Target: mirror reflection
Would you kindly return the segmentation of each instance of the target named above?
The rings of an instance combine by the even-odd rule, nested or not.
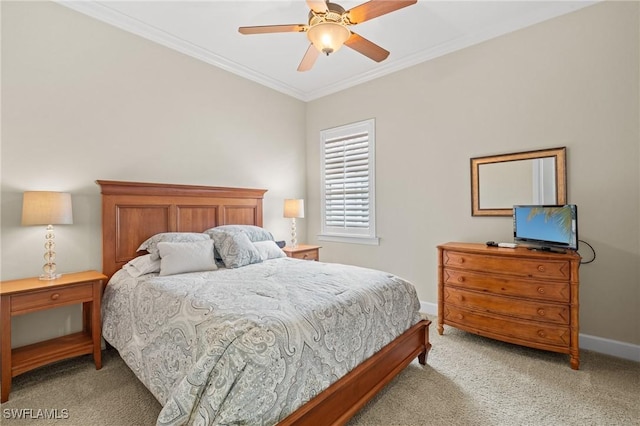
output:
[[[512,216],[512,205],[549,205],[566,203],[565,147],[552,149],[474,158],[471,159],[472,193],[472,216]]]

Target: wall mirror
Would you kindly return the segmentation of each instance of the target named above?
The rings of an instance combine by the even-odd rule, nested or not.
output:
[[[566,147],[482,157],[471,158],[471,174],[472,216],[513,216],[513,205],[543,205],[566,204]]]

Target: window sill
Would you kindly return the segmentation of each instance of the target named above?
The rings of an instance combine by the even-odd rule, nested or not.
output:
[[[320,241],[325,241],[345,243],[359,244],[368,245],[379,245],[379,237],[364,237],[358,236],[336,235],[331,235],[321,234],[316,237]]]

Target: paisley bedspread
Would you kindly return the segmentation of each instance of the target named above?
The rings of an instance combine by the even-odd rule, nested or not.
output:
[[[124,270],[117,271],[106,288],[103,300],[103,337],[116,348],[125,362],[163,406],[157,425],[183,425],[236,424],[269,425],[276,424],[420,320],[419,303],[414,287],[403,279],[385,272],[353,266],[280,258],[238,268],[159,277],[156,273],[133,278]]]

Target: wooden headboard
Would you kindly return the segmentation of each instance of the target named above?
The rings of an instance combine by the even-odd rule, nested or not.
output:
[[[255,189],[127,182],[98,180],[102,196],[102,229],[103,251],[102,270],[109,278],[128,261],[144,253],[135,252],[139,245],[152,235],[163,232],[201,232],[211,227],[229,224],[263,225],[263,214],[262,205],[265,189]]]

